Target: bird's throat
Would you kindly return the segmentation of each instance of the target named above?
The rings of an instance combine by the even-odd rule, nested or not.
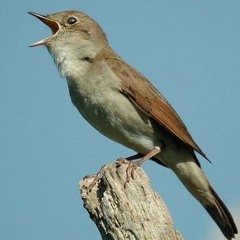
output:
[[[58,68],[61,76],[63,77],[72,78],[73,76],[77,76],[79,77],[85,75],[85,74],[89,69],[89,62],[85,60],[87,59],[94,58],[97,54],[95,49],[91,46],[85,45],[73,46],[70,44],[64,44],[59,43],[55,44],[52,44],[47,46],[48,50],[52,56],[54,60],[54,61]]]

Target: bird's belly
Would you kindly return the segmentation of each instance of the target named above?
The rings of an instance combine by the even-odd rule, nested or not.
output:
[[[185,148],[171,135],[152,119],[148,117],[145,113],[140,110],[124,95],[117,91],[109,90],[109,92],[105,86],[105,92],[100,92],[100,88],[98,88],[93,92],[88,91],[88,88],[73,86],[69,85],[70,95],[73,103],[77,108],[81,115],[96,129],[101,133],[112,140],[121,144],[140,153],[146,154],[157,146],[164,146],[160,153],[156,157],[167,166],[174,168],[178,162],[179,158],[183,155],[182,151],[185,152]]]
[[[77,94],[71,94],[71,97],[74,104],[83,117],[96,129],[101,133],[107,137],[121,144],[138,152],[146,153],[154,148],[158,139],[158,133],[154,129],[152,120],[150,119],[144,114],[137,109],[125,96],[120,93],[115,94],[111,95],[111,93],[103,97],[95,95],[92,100],[91,96],[84,96]]]

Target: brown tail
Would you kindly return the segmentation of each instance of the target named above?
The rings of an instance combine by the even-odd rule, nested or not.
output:
[[[227,239],[229,240],[233,239],[238,232],[237,228],[235,224],[231,214],[223,202],[211,186],[210,185],[210,189],[212,193],[215,198],[215,204],[213,205],[206,205],[204,206],[207,211],[219,227],[222,232]]]

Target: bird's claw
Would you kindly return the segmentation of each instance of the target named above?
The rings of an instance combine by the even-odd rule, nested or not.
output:
[[[124,158],[120,158],[116,161],[117,167],[120,167],[122,163],[123,164],[128,164],[126,171],[126,182],[124,184],[124,188],[126,188],[127,183],[129,183],[131,179],[134,179],[134,172],[139,166],[137,162],[131,162],[128,160]]]

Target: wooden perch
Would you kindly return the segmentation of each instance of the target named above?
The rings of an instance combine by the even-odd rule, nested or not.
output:
[[[174,229],[173,222],[168,210],[160,196],[151,189],[149,179],[141,168],[137,168],[134,173],[134,179],[131,179],[129,183],[126,184],[126,171],[128,164],[116,162],[105,166],[101,170],[101,176],[94,186],[89,187],[95,178],[97,176],[88,176],[79,182],[79,188],[84,202],[84,206],[89,213],[90,217],[96,224],[101,234],[103,240],[123,240],[128,239],[135,240],[183,240],[183,238],[179,232]]]

